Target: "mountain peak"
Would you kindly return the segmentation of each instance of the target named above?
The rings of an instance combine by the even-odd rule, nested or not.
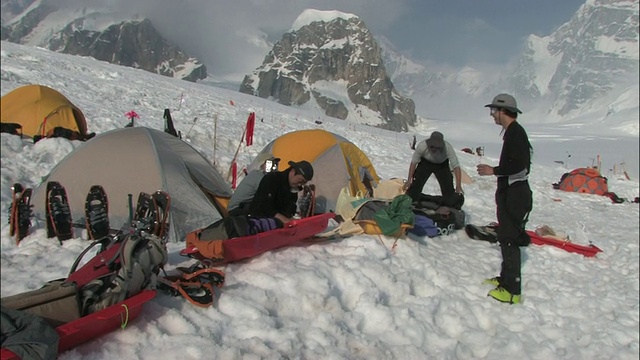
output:
[[[408,127],[416,125],[415,105],[412,100],[401,96],[395,89],[389,78],[382,60],[380,48],[371,34],[359,17],[335,11],[304,10],[293,25],[299,29],[284,34],[265,58],[262,65],[244,78],[239,91],[264,98],[271,98],[284,105],[318,109],[328,116],[344,120],[376,126],[398,131],[407,131]]]
[[[353,18],[357,18],[357,16],[349,13],[346,13],[335,10],[325,10],[307,9],[302,12],[294,22],[290,30],[288,31],[296,31],[302,27],[315,22],[330,22],[338,18],[341,18],[347,20]]]
[[[446,102],[442,97],[451,98],[452,93],[461,94],[458,102],[472,103],[494,92],[508,92],[513,94],[523,108],[533,109],[527,115],[534,115],[548,122],[567,121],[607,107],[606,101],[612,102],[638,87],[638,22],[639,0],[587,0],[570,19],[547,36],[528,35],[520,56],[499,71],[482,67],[476,69],[462,68],[438,70],[443,76],[436,76],[435,66],[425,63],[425,69],[418,72],[405,68],[397,55],[386,54],[385,65],[399,91],[410,94],[418,100],[417,106],[422,115],[426,113],[439,118],[463,118],[468,116],[466,109],[457,107],[447,108],[441,105]]]

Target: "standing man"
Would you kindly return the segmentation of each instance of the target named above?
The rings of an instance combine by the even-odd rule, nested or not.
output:
[[[497,286],[487,294],[498,301],[514,304],[521,302],[521,259],[520,246],[526,246],[530,243],[530,239],[525,230],[525,225],[532,207],[532,193],[528,181],[528,175],[530,171],[532,147],[525,130],[517,121],[518,113],[522,113],[518,108],[514,97],[507,94],[499,94],[493,99],[492,103],[485,106],[490,108],[490,114],[497,125],[501,125],[504,133],[503,143],[498,166],[492,167],[486,164],[477,165],[478,174],[482,176],[495,175],[497,179],[497,188],[495,196],[499,226],[497,235],[503,259],[499,278],[486,279],[484,283]]]
[[[419,143],[416,148],[411,161],[408,174],[407,193],[414,202],[419,200],[423,187],[431,175],[434,174],[439,184],[443,200],[451,199],[454,192],[459,194],[462,193],[461,178],[461,171],[457,156],[453,148],[449,142],[445,141],[442,132],[434,131],[429,138]],[[453,170],[455,177],[455,192],[451,170]]]
[[[299,162],[289,161],[290,167],[281,172],[271,172],[265,175],[259,185],[254,197],[249,206],[248,215],[255,217],[273,217],[277,219],[278,227],[281,227],[292,219],[296,212],[297,208],[298,193],[306,183],[313,178],[314,169],[310,163],[304,160]]]
[[[228,213],[231,216],[246,215],[250,204],[263,177],[267,172],[277,171],[277,167],[280,160],[270,153],[261,153],[256,157],[256,161],[260,164],[260,168],[252,171],[241,181],[231,197],[227,207]]]

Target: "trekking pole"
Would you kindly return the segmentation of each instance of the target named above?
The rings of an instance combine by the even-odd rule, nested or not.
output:
[[[216,158],[217,140],[217,129],[218,115],[217,112],[214,118],[214,139],[213,158],[213,164],[215,167],[216,163]]]
[[[175,111],[180,111],[182,103],[183,103],[184,95],[184,93],[181,93],[179,100],[179,104],[177,110]]]
[[[242,141],[240,141],[230,166],[229,171],[227,175],[227,179],[228,181],[230,177],[232,172],[233,167],[233,163],[236,161],[239,151],[244,140],[245,135],[247,128],[245,125],[242,135],[241,140]]]
[[[194,117],[192,126],[190,128],[185,137],[185,139],[188,139],[188,137],[191,131],[195,125],[198,118],[199,117]]]
[[[129,222],[131,223],[133,220],[133,202],[132,198],[133,196],[132,194],[128,194],[129,213]]]

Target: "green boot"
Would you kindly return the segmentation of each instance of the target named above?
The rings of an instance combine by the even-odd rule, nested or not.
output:
[[[489,285],[496,287],[499,287],[500,285],[500,279],[499,277],[495,277],[493,278],[486,279],[482,282],[483,286],[484,284]]]
[[[487,295],[501,302],[513,304],[517,304],[521,302],[521,294],[516,295],[510,294],[512,293],[499,286],[492,290]]]

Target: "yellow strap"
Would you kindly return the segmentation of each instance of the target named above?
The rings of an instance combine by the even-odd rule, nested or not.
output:
[[[121,329],[125,329],[128,323],[129,317],[129,313],[128,306],[125,304],[121,304],[121,306],[125,309],[125,313],[124,318],[122,313],[120,314],[121,316]]]

